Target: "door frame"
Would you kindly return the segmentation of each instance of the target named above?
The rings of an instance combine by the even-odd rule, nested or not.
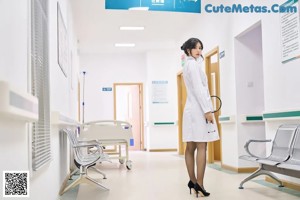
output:
[[[211,57],[215,55],[217,55],[217,62],[219,67],[219,48],[218,46],[214,48],[207,53],[206,53],[204,57],[206,74],[207,76],[209,89],[210,88],[212,87],[210,79],[211,79],[210,72]],[[212,142],[208,142],[207,151],[207,162],[210,163],[214,163],[214,143]],[[220,123],[217,123],[218,131],[219,129],[220,141],[220,155],[221,165],[222,163],[222,141],[221,143],[222,135]],[[218,79],[216,86],[216,94],[219,98],[220,96],[220,69],[219,72],[216,77],[217,81]],[[216,107],[219,107],[219,101],[217,101],[217,103]],[[221,109],[219,112],[219,115],[221,115]],[[217,119],[216,119],[217,121],[219,120]]]
[[[137,85],[139,88],[139,92],[140,110],[140,142],[140,150],[144,150],[144,128],[143,124],[144,120],[143,98],[143,83],[113,83],[113,87],[114,103],[114,120],[116,120],[116,87],[119,86]]]
[[[182,139],[182,129],[183,115],[183,111],[184,107],[182,97],[182,83],[183,75],[182,77],[183,72],[181,69],[177,74],[177,83],[178,101],[178,153],[179,155],[183,155],[185,151],[185,147],[184,143]]]

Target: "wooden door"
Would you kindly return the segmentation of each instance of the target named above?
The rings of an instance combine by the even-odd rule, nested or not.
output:
[[[210,93],[212,95],[220,97],[220,85],[219,58],[219,52],[218,48],[214,48],[214,49],[209,52],[209,53],[205,55],[205,61],[206,71]],[[221,128],[219,122],[219,117],[221,113],[221,111],[217,111],[219,112],[214,113],[219,132],[220,138],[220,140],[213,142],[209,142],[208,145],[208,163],[212,163],[216,160],[217,161],[221,161],[222,163],[222,156],[221,139],[222,141]],[[215,110],[216,109],[220,106],[220,102],[215,98],[212,98],[212,102]]]
[[[220,96],[217,94],[219,94],[217,86],[219,81],[217,77],[219,77],[218,72],[219,74],[219,67],[218,63],[211,63],[210,68],[210,78],[208,79],[210,82],[210,94],[213,96]],[[221,161],[221,153],[220,144],[220,140],[213,142],[213,144],[214,152],[213,150],[214,156],[214,160]],[[212,98],[212,101],[214,109],[215,110],[219,107],[219,103],[218,99],[214,98]],[[216,122],[219,126],[219,113],[221,111],[214,113]],[[220,131],[220,126],[218,128]]]
[[[182,122],[183,112],[186,101],[187,96],[186,89],[183,77],[183,74],[181,70],[177,75],[177,79],[178,97],[178,135],[179,153],[181,155],[183,155],[186,147],[186,143],[182,142]]]
[[[141,86],[138,84],[128,84],[122,85],[120,84],[115,86],[115,119],[118,120],[125,121],[129,122],[132,126],[132,130],[134,142],[134,145],[129,147],[130,150],[141,150],[142,148],[142,111]]]

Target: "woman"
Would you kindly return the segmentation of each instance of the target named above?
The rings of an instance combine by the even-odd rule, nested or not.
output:
[[[191,38],[183,44],[181,48],[186,53],[187,57],[183,70],[183,75],[185,84],[187,91],[187,98],[183,115],[183,142],[187,143],[185,154],[186,165],[190,180],[188,184],[191,194],[191,189],[194,189],[198,198],[198,193],[203,196],[209,196],[210,194],[204,189],[203,182],[206,164],[206,154],[207,142],[215,141],[219,139],[218,131],[214,123],[214,117],[212,113],[212,104],[209,92],[206,75],[201,68],[203,43],[197,38]],[[197,178],[195,174],[195,158],[194,153],[197,148],[196,165],[197,163]],[[212,126],[214,130],[210,130]]]

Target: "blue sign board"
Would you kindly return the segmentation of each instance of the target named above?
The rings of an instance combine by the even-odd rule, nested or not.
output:
[[[112,91],[112,87],[104,87],[103,86],[102,91]]]
[[[225,51],[221,51],[219,55],[220,59],[224,57],[225,57]]]
[[[132,10],[141,10],[160,11],[180,12],[197,13],[201,13],[201,0],[105,0],[105,9],[111,9]]]

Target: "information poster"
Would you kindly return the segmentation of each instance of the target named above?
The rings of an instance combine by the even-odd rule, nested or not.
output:
[[[160,80],[158,81],[152,81],[152,103],[155,104],[164,103],[168,103],[168,94],[167,89],[168,85],[168,81],[164,80]]]
[[[297,6],[298,10],[298,12],[294,13],[282,13],[280,17],[281,17],[280,22],[281,20],[281,39],[282,53],[281,51],[282,57],[282,64],[300,57],[300,41],[299,16],[299,2],[296,0],[290,0],[281,6]]]

